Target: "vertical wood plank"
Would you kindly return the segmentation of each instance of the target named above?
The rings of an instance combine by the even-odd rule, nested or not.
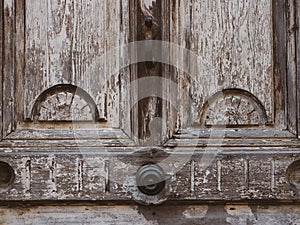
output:
[[[295,1],[291,0],[286,2],[287,6],[286,7],[286,17],[287,23],[286,21],[287,29],[287,91],[287,124],[288,128],[292,133],[297,134],[297,99],[296,95],[297,91],[297,80],[296,76],[297,70],[296,57],[297,59],[296,52],[296,14]]]
[[[133,104],[133,108],[131,110],[130,108],[131,128],[131,132],[135,141],[138,142],[138,104],[134,104],[138,101],[138,88],[135,81],[136,80],[138,76],[137,67],[139,67],[135,64],[131,64],[133,65],[130,65],[130,78],[131,84],[130,89],[131,103]],[[129,25],[130,27],[129,32],[130,30],[129,38],[129,42],[135,42],[137,39],[137,34],[136,30],[137,24],[137,13],[136,13],[138,1],[134,0],[129,0],[130,9],[128,14],[129,14],[130,23]],[[134,55],[130,56],[134,58],[136,56]]]
[[[120,99],[120,70],[119,72],[120,64],[120,48],[118,48],[120,43],[120,26],[121,21],[120,2],[118,1],[106,1],[105,11],[104,15],[105,27],[105,51],[108,52],[113,51],[114,53],[106,57],[106,64],[105,68],[108,70],[105,70],[106,82],[107,103],[108,107],[108,119],[113,127],[120,127],[119,119],[120,107],[119,109]]]
[[[187,84],[189,81],[195,79],[196,74],[188,74],[185,72],[190,71],[190,66],[197,66],[189,64],[194,62],[190,62],[190,58],[184,58],[184,52],[176,52],[173,50],[171,57],[175,58],[175,65],[171,69],[170,75],[169,79],[173,80],[174,82],[178,83],[178,92],[171,90],[168,94],[173,102],[179,102],[175,105],[178,106],[174,112],[170,109],[168,109],[169,113],[170,121],[169,129],[173,128],[175,131],[190,125],[192,116],[191,112],[191,108],[190,88]],[[170,38],[171,42],[176,44],[183,48],[190,49],[193,44],[191,37],[191,27],[194,22],[191,17],[191,7],[192,2],[190,0],[186,1],[180,0],[175,0],[170,2]]]
[[[2,122],[3,130],[3,136],[5,136],[14,130],[14,115],[15,87],[15,75],[14,71],[15,67],[14,59],[15,53],[15,38],[14,34],[15,28],[15,0],[5,0],[4,3],[4,46],[4,57],[3,62],[4,60],[3,71],[3,105],[2,103],[3,111],[3,124]]]
[[[50,87],[50,81],[47,76],[50,70],[50,63],[51,57],[49,54],[49,41],[47,37],[48,32],[48,28],[51,36],[52,32],[52,28],[48,26],[48,21],[49,14],[47,4],[48,1],[26,1],[26,9],[25,13],[26,21],[25,28],[26,26],[25,36],[26,34],[25,46],[26,50],[25,51],[26,65],[25,69],[24,86],[24,115],[25,119],[30,119],[30,114],[31,106],[34,100],[38,95],[41,91],[46,89],[46,87]],[[56,49],[61,49],[61,46],[57,43]],[[57,75],[53,76],[53,80]],[[49,19],[51,22],[51,17]]]
[[[296,0],[295,2],[296,16],[296,41],[297,61],[297,100],[298,110],[297,108],[298,114],[297,118],[298,130],[298,138],[300,138],[300,0]]]
[[[4,44],[4,14],[3,16],[4,10],[4,0],[0,0],[0,141],[1,141],[3,134],[3,129],[2,124],[3,126],[3,107],[2,109],[3,103],[3,81],[3,68]]]
[[[273,63],[274,67],[273,69],[274,83],[275,89],[274,87],[275,103],[275,123],[277,127],[282,128],[286,128],[286,111],[287,107],[286,100],[287,95],[286,94],[287,89],[286,88],[287,81],[286,74],[286,60],[282,60],[286,58],[286,35],[285,12],[285,1],[281,0],[272,0],[272,9],[273,15],[272,13],[273,31]]]
[[[130,74],[130,67],[125,67],[120,72],[120,105],[120,118],[119,120],[120,124],[120,128],[124,130],[130,137],[132,136],[131,127],[131,121],[130,110],[132,110],[130,104],[131,99],[130,98],[131,91],[129,87],[131,83]],[[130,14],[131,8],[129,0],[121,0],[120,3],[120,36],[119,45],[124,46],[128,44],[130,39]],[[123,48],[120,48],[120,65],[128,65],[130,62],[130,53]]]
[[[24,85],[24,81],[25,57],[25,4],[25,0],[16,0],[15,6],[16,8],[15,13],[16,11],[16,25],[15,36],[16,34],[15,41],[16,45],[17,45],[15,54],[15,86],[17,91],[15,93],[15,123],[18,121],[23,121],[24,117],[23,116],[23,110],[24,112],[22,101],[23,103],[23,96],[24,92],[23,89]]]
[[[162,125],[162,99],[156,96],[161,96],[162,90],[161,82],[157,83],[159,79],[147,79],[151,77],[161,77],[162,71],[162,64],[154,61],[150,61],[148,62],[140,62],[138,65],[138,75],[137,77],[139,82],[138,93],[139,102],[138,103],[138,130],[139,128],[138,136],[142,145],[157,145],[161,143]],[[153,0],[152,2],[140,1],[136,13],[138,14],[137,19],[138,20],[136,29],[138,41],[159,40],[162,40],[162,32],[164,28],[162,1],[158,0]],[[154,54],[161,54],[158,48],[156,53],[154,48],[153,52],[150,50],[138,52],[138,57],[143,57],[142,54],[145,54],[146,57],[155,57]],[[153,24],[149,32],[145,24],[145,20],[146,16],[153,16]],[[147,97],[144,95],[146,90],[150,91]]]

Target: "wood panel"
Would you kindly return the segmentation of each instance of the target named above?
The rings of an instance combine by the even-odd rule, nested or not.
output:
[[[22,102],[24,94],[23,87],[24,89],[24,82],[23,77],[25,66],[25,10],[25,1],[23,0],[16,0],[15,3],[15,22],[14,26],[15,32],[15,36],[14,43],[18,43],[15,46],[14,70],[15,82],[15,90],[19,90],[15,92],[14,100],[15,104],[14,106],[15,108],[15,113],[14,124],[15,122],[16,126],[18,121],[23,121],[24,119],[24,113],[23,115],[24,108]]]
[[[297,115],[298,134],[299,139],[300,137],[300,103],[299,105],[300,99],[300,92],[299,94],[300,88],[299,89],[300,85],[300,1],[298,0],[295,2],[296,12],[296,35],[297,59],[297,97],[298,106],[297,110],[298,116]]]
[[[34,102],[41,93],[52,86],[59,84],[72,84],[82,88],[90,94],[96,103],[100,112],[107,111],[107,118],[109,126],[119,127],[120,103],[122,101],[123,117],[128,119],[125,105],[128,103],[128,92],[125,87],[129,81],[128,74],[128,70],[124,69],[119,71],[123,59],[120,58],[121,50],[116,47],[128,43],[128,12],[128,5],[127,1],[114,1],[88,2],[77,0],[79,1],[26,1],[26,58],[24,98],[25,118],[31,118],[30,115]]]
[[[142,145],[157,145],[161,143],[162,123],[161,119],[162,117],[162,99],[160,98],[162,90],[162,84],[157,82],[158,81],[154,77],[162,77],[162,67],[161,63],[155,61],[161,53],[154,45],[150,50],[146,45],[145,50],[137,52],[137,57],[141,58],[145,57],[149,58],[153,58],[153,61],[143,62],[139,62],[137,70],[137,78],[139,81],[143,81],[144,78],[153,77],[146,82],[139,82],[138,93],[138,97],[139,101],[138,106],[138,136]],[[152,1],[142,1],[137,4],[137,8],[132,12],[137,14],[137,24],[136,29],[137,37],[137,41],[141,41],[162,40],[162,32],[165,28],[163,24],[162,16],[163,14],[162,1],[158,0]],[[146,17],[152,16],[152,26],[146,24]],[[144,98],[145,92],[150,94]]]
[[[275,93],[274,91],[275,101],[274,105],[275,107],[275,123],[278,128],[286,128],[287,120],[286,115],[287,117],[287,96],[286,92],[288,92],[287,85],[287,65],[286,60],[281,59],[286,59],[287,55],[286,50],[286,21],[285,17],[286,9],[285,1],[279,0],[272,0],[272,7],[273,15],[272,13],[273,29],[273,61],[274,69],[273,67],[274,79],[274,87]]]
[[[271,1],[267,0],[261,1],[201,1],[193,0],[190,4],[179,1],[173,1],[174,9],[172,20],[172,41],[187,47],[187,42],[190,42],[190,48],[198,57],[197,61],[190,62],[198,64],[197,74],[190,74],[190,76],[185,76],[179,89],[185,90],[185,94],[192,98],[193,106],[190,110],[186,110],[185,115],[191,115],[191,117],[184,116],[182,119],[183,124],[187,124],[190,119],[194,122],[199,122],[199,111],[205,102],[214,94],[219,91],[230,88],[236,88],[248,91],[258,98],[262,103],[266,111],[269,123],[274,123],[274,94],[273,71],[273,56],[272,17],[271,13],[272,7]]]
[[[5,49],[3,57],[4,57],[3,62],[4,62],[3,67],[3,90],[2,88],[3,94],[3,100],[2,104],[3,110],[3,119],[2,123],[3,129],[3,136],[5,136],[14,130],[15,124],[14,125],[15,111],[14,109],[15,105],[15,69],[14,59],[15,53],[14,35],[15,21],[15,0],[4,0],[4,18],[3,22],[4,28],[4,49]]]
[[[2,93],[3,87],[3,67],[4,43],[4,28],[3,30],[4,24],[4,14],[3,16],[4,10],[4,1],[2,0],[0,2],[0,23],[0,104],[0,141],[1,141],[3,134],[2,124],[3,124],[3,110],[2,106],[3,102],[3,91]]]
[[[205,167],[203,159],[210,153],[200,146],[195,151],[194,146],[177,146],[176,153],[172,153],[172,148],[166,150],[167,154],[152,153],[152,157],[134,152],[129,147],[125,153],[123,148],[117,146],[109,152],[105,152],[106,147],[97,147],[97,151],[92,147],[85,147],[78,149],[71,147],[54,148],[45,146],[41,147],[33,145],[25,148],[15,148],[3,147],[4,152],[11,151],[9,156],[5,153],[1,153],[1,160],[11,165],[15,172],[15,181],[9,188],[0,189],[0,198],[4,201],[51,201],[60,200],[65,201],[69,200],[88,201],[135,201],[145,204],[157,204],[166,201],[187,201],[191,200],[198,201],[232,201],[237,202],[245,200],[250,201],[259,200],[298,201],[299,186],[295,186],[290,182],[287,172],[290,165],[297,161],[299,166],[299,143],[290,149],[274,146],[265,147],[258,144],[255,148],[243,148],[243,152],[239,151],[240,147],[221,148],[215,159]],[[150,160],[160,162],[166,174],[166,185],[163,191],[155,196],[148,196],[141,193],[136,186],[135,179],[137,168]],[[178,169],[178,163],[169,160],[166,156],[181,157],[184,152],[192,153],[187,163]],[[39,152],[42,147],[43,153]]]
[[[297,60],[297,54],[296,50],[297,46],[296,41],[296,23],[297,25],[296,17],[296,8],[295,1],[286,1],[286,9],[287,15],[286,13],[287,35],[287,89],[289,90],[287,93],[287,123],[289,130],[295,134],[297,133],[297,63],[296,58]]]

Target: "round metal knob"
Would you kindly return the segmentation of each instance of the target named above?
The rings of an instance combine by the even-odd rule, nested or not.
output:
[[[138,189],[143,193],[147,195],[151,195],[151,196],[159,194],[164,189],[165,185],[165,175],[163,169],[157,165],[152,164],[154,165],[145,165],[140,168],[137,172],[136,177],[136,181]]]

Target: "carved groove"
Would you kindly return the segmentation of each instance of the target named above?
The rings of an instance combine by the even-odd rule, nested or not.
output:
[[[95,103],[91,97],[82,89],[78,87],[71,85],[61,84],[50,88],[43,92],[37,99],[33,107],[32,114],[32,120],[37,121],[95,121],[99,120],[99,114]]]
[[[205,104],[201,112],[200,120],[200,124],[206,126],[254,126],[265,125],[267,120],[266,112],[263,106],[257,98],[250,93],[246,91],[238,89],[226,89],[213,95]]]

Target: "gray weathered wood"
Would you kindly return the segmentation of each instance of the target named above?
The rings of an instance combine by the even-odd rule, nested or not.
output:
[[[296,28],[296,36],[297,60],[297,96],[298,96],[297,100],[298,104],[297,113],[297,118],[298,124],[297,122],[298,128],[298,137],[300,137],[300,103],[299,105],[300,100],[300,96],[299,91],[300,91],[299,87],[300,83],[300,8],[300,1],[298,0],[295,1],[296,15],[296,23],[295,23],[297,27]]]
[[[300,142],[285,128],[296,131],[296,75],[298,71],[294,60],[299,51],[299,35],[294,18],[299,21],[298,1],[285,5],[284,0],[222,1],[200,0],[146,1],[155,8],[153,15],[157,17],[162,30],[159,39],[179,44],[199,56],[199,61],[194,61],[191,54],[172,52],[177,61],[173,67],[167,65],[155,67],[148,75],[160,76],[171,81],[160,85],[166,90],[163,103],[152,102],[139,105],[143,109],[129,108],[141,95],[142,87],[128,88],[131,81],[144,77],[147,69],[136,66],[119,70],[119,66],[129,62],[130,55],[123,49],[118,49],[101,61],[101,56],[114,48],[132,41],[140,40],[138,36],[146,13],[142,13],[138,2],[133,0],[111,1],[44,1],[4,0],[2,11],[4,20],[0,22],[0,27],[4,49],[0,92],[2,112],[1,122],[4,138],[0,144],[1,161],[9,163],[15,171],[15,181],[9,190],[0,190],[0,199],[6,201],[44,201],[48,204],[53,201],[118,201],[122,203],[135,201],[146,204],[169,201],[231,201],[236,203],[242,201],[276,200],[280,202],[299,202],[299,191],[287,179],[287,170],[292,163],[300,159]],[[83,88],[91,97],[107,122],[99,123],[75,123],[60,120],[71,120],[59,115],[57,104],[52,104],[54,111],[43,111],[45,121],[22,121],[30,118],[35,100],[49,88],[58,84],[76,85]],[[147,196],[139,192],[135,183],[136,170],[145,163],[163,163],[172,155],[176,160],[188,157],[184,165],[173,161],[166,163],[167,184],[165,190],[157,196]],[[156,116],[162,117],[162,140],[170,139],[161,149],[150,147],[144,149],[134,143],[131,133],[141,137],[145,135],[144,129],[151,123],[144,120],[147,114],[151,121]],[[195,123],[199,126],[201,109],[214,93],[229,89],[239,93],[228,99],[220,98],[207,108],[214,113],[207,125],[220,125],[214,132],[196,127],[184,129]],[[68,109],[70,97],[64,103],[54,93],[49,99],[55,99]],[[237,129],[223,129],[221,125],[243,125]],[[173,109],[172,103],[174,99],[179,101],[179,109]],[[259,126],[249,129],[249,125],[264,125],[261,120],[266,121],[269,126]],[[233,112],[234,119],[229,119],[225,112]],[[203,164],[204,157],[212,159],[209,163]],[[250,110],[241,110],[241,102]],[[176,92],[172,87],[171,80],[176,84]],[[138,135],[141,123],[143,130],[142,134]],[[251,116],[243,120],[243,113]],[[284,21],[285,12],[290,20]],[[256,105],[249,100],[258,100]],[[239,96],[243,101],[235,101]],[[236,107],[236,111],[227,109]],[[157,144],[151,140],[148,144]],[[154,115],[155,106],[158,112]],[[219,124],[217,118],[222,117]]]
[[[199,110],[210,96],[223,89],[232,88],[239,88],[249,91],[261,101],[266,111],[269,123],[274,123],[274,91],[272,59],[272,49],[273,37],[272,39],[271,1],[202,1],[190,1],[191,5],[178,1],[174,8],[180,9],[180,17],[173,22],[178,30],[172,30],[172,41],[185,46],[187,41],[190,41],[191,50],[199,56],[199,71],[195,74],[191,74],[190,78],[186,77],[184,82],[181,87],[195,102],[190,114],[183,111],[184,115],[191,115],[193,123],[199,121]],[[188,124],[190,117],[186,116],[180,120],[185,124]],[[190,22],[186,13],[190,8]],[[190,28],[190,33],[186,30]],[[184,23],[188,20],[188,24]]]
[[[5,136],[13,131],[15,126],[14,122],[15,110],[14,111],[15,103],[15,89],[14,91],[15,83],[14,59],[15,53],[14,33],[15,15],[15,0],[4,0],[4,8],[3,6],[4,14],[4,22],[3,20],[4,26],[4,51],[3,78],[2,83],[3,81],[3,99],[2,103],[3,111],[3,115],[4,117],[2,121],[3,131],[3,136]]]
[[[286,22],[285,17],[286,11],[285,1],[281,0],[272,0],[272,7],[273,15],[272,13],[273,29],[273,62],[274,66],[273,70],[274,82],[274,89],[275,91],[274,96],[275,100],[274,104],[275,112],[275,123],[278,128],[286,128],[287,101],[286,103],[288,89],[286,88],[287,84],[287,69],[286,60],[281,60],[287,58],[286,49]]]
[[[3,132],[3,104],[2,106],[3,98],[3,64],[4,58],[3,60],[4,50],[4,31],[3,33],[4,20],[0,20],[0,103],[1,101],[0,108],[0,141],[2,140]],[[3,15],[4,11],[3,8],[4,1],[2,0],[0,2],[0,18],[4,18]]]
[[[162,125],[161,121],[162,115],[162,100],[157,96],[161,96],[162,88],[162,84],[157,82],[155,79],[150,79],[146,81],[148,83],[142,82],[138,89],[137,96],[139,100],[138,107],[138,134],[141,144],[146,145],[158,145],[161,141]],[[137,39],[133,41],[157,40],[162,40],[162,30],[165,29],[162,16],[164,10],[162,1],[154,1],[150,2],[138,1],[137,8],[132,12],[137,14],[137,25],[136,27]],[[145,62],[139,62],[137,70],[137,75],[136,79],[142,80],[148,77],[162,77],[162,65],[154,60],[158,54],[162,54],[154,45],[153,48],[137,52],[137,56],[141,58],[146,56],[153,58],[153,61]],[[145,23],[145,18],[150,15],[153,17],[153,24],[151,28],[148,28]],[[151,95],[142,98],[146,88],[151,91]]]
[[[211,138],[222,138],[245,139],[266,139],[270,138],[277,139],[287,139],[285,138],[291,139],[295,137],[295,136],[288,131],[287,130],[265,129],[256,128],[230,129],[219,128],[211,129],[206,129],[188,128],[190,129],[185,129],[181,130],[174,135],[174,139],[178,139],[183,138],[188,139]]]
[[[6,137],[6,140],[52,140],[52,139],[56,140],[77,139],[75,138],[81,139],[127,139],[129,138],[125,133],[118,129],[109,128],[91,129],[70,129],[58,129],[54,130],[36,129],[25,129],[17,130],[11,134]]]
[[[15,4],[15,22],[14,26],[15,32],[15,36],[14,43],[18,43],[15,46],[15,55],[14,64],[15,62],[14,68],[15,74],[14,72],[15,79],[14,94],[14,105],[15,109],[14,124],[16,124],[20,121],[24,121],[24,116],[23,114],[24,110],[24,106],[22,102],[24,95],[24,90],[23,92],[24,84],[23,80],[24,76],[25,62],[26,61],[25,56],[25,13],[24,15],[25,9],[25,0],[16,0],[14,4]]]
[[[119,65],[122,65],[120,54],[120,50],[113,49],[128,42],[128,16],[127,12],[128,6],[127,1],[111,1],[91,2],[69,1],[48,2],[46,1],[31,1],[26,3],[26,9],[25,13],[26,21],[26,58],[27,58],[25,71],[24,104],[25,108],[24,113],[25,118],[31,118],[30,114],[34,102],[40,94],[48,88],[61,83],[68,84],[73,84],[82,88],[90,94],[96,102],[100,112],[107,111],[107,120],[108,126],[120,127],[120,102],[122,107],[123,120],[122,124],[127,126],[125,121],[128,117],[129,112],[127,107],[129,99],[127,96],[128,92],[126,88],[129,80],[127,70],[116,71]],[[101,57],[106,53],[107,57]]]
[[[287,1],[286,7],[287,7],[286,11],[287,33],[287,89],[289,90],[287,93],[287,123],[289,130],[295,134],[297,133],[297,104],[295,104],[297,100],[297,64],[296,60],[297,56],[296,47],[297,49],[296,38],[296,28],[297,24],[296,17],[296,8],[295,1]]]
[[[53,206],[27,207],[23,206],[16,208],[0,207],[0,217],[3,225],[10,225],[37,224],[43,225],[62,224],[70,225],[85,224],[93,224],[104,225],[108,224],[153,225],[170,225],[174,224],[179,225],[194,224],[192,225],[213,224],[236,225],[254,224],[252,225],[273,224],[271,225],[298,224],[300,219],[299,214],[299,206],[290,204],[288,205],[280,205],[272,204],[268,205],[236,204],[209,204],[197,205],[192,203],[185,205],[166,205],[153,207],[137,206],[138,205],[127,206]]]
[[[137,201],[145,203],[156,203],[168,200],[205,200],[209,201],[218,200],[230,201],[255,200],[275,200],[298,201],[297,191],[288,181],[286,172],[291,163],[300,158],[296,155],[296,149],[287,151],[274,151],[279,147],[269,148],[251,153],[253,149],[245,150],[243,154],[237,150],[236,153],[222,152],[206,168],[201,160],[204,153],[198,152],[191,156],[190,161],[179,170],[176,170],[176,163],[170,162],[164,166],[168,178],[166,187],[162,194],[154,197],[142,195],[135,186],[135,173],[141,162],[148,162],[149,158],[142,159],[139,155],[136,159],[134,155],[124,155],[119,151],[119,157],[93,151],[87,152],[82,150],[80,154],[69,154],[59,153],[40,154],[36,152],[32,154],[26,153],[12,153],[8,156],[2,155],[1,159],[10,164],[15,171],[16,176],[15,181],[9,190],[1,190],[0,199],[8,201],[33,200],[37,201],[70,200],[83,200],[90,201],[95,200],[118,201]],[[108,172],[110,182],[105,181]],[[183,150],[176,157],[182,157]],[[138,159],[140,163],[135,164]]]

